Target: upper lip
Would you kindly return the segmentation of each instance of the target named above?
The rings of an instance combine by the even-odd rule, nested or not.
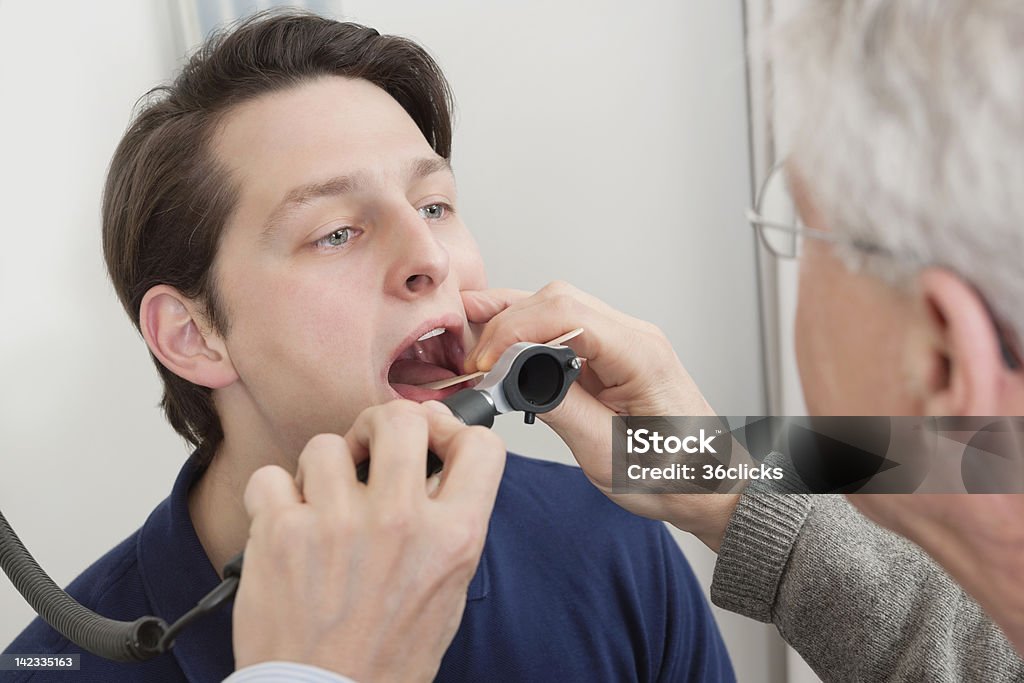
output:
[[[401,354],[425,334],[436,328],[442,328],[446,329],[445,336],[452,335],[445,343],[455,345],[449,347],[454,353],[454,359],[458,366],[450,369],[457,373],[461,372],[465,354],[463,334],[465,323],[464,319],[456,314],[452,313],[426,320],[409,333],[397,347],[392,351],[387,365],[384,369],[384,378],[386,382],[391,367]]]

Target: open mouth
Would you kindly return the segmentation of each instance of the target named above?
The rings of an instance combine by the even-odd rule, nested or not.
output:
[[[437,325],[426,330],[400,351],[390,365],[388,372],[388,381],[392,389],[403,398],[419,401],[435,399],[445,396],[465,387],[461,384],[446,390],[432,390],[419,386],[424,384],[454,377],[462,372],[465,351],[462,347],[461,327],[455,326]]]

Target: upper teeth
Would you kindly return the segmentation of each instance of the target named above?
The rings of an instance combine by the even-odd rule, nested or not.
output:
[[[423,341],[436,336],[442,334],[446,331],[444,327],[439,327],[431,330],[423,335],[416,340],[419,341]]]

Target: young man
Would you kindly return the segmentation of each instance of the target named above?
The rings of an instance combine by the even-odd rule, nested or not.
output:
[[[459,215],[449,160],[451,135],[448,88],[434,61],[410,41],[308,15],[260,16],[204,46],[173,85],[162,89],[133,122],[112,160],[104,202],[104,250],[115,289],[149,346],[165,382],[164,406],[170,423],[197,447],[165,501],[140,530],[87,570],[68,590],[106,617],[129,619],[148,613],[175,620],[218,583],[217,571],[247,543],[250,525],[241,496],[251,473],[270,463],[295,472],[297,456],[316,433],[345,433],[366,408],[401,397],[420,402],[445,395],[416,385],[462,372],[466,352],[476,344],[477,330],[468,322],[461,292],[487,286],[480,256]],[[732,668],[703,596],[678,548],[661,525],[631,516],[608,501],[574,468],[512,456],[507,461],[483,554],[467,591],[464,617],[436,676],[440,680],[733,680]],[[172,654],[141,664],[114,664],[83,654],[82,671],[103,680],[221,680],[233,670],[231,612],[226,608],[182,632]],[[7,650],[13,653],[75,652],[79,650],[37,619]],[[392,505],[400,511],[407,502],[395,495]]]

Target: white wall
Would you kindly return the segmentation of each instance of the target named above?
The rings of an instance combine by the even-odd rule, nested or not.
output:
[[[0,464],[0,508],[37,558],[59,584],[65,584],[94,559],[141,524],[148,510],[165,497],[185,454],[181,441],[165,426],[156,405],[161,396],[143,344],[124,315],[106,279],[100,244],[99,203],[106,165],[125,126],[134,100],[167,74],[175,62],[163,4],[126,0],[92,3],[4,0],[0,6],[0,140],[0,233],[3,237],[0,253]],[[0,640],[6,645],[32,615],[4,577],[0,577]]]
[[[429,3],[344,1],[346,15],[387,32],[411,35],[426,44],[450,77],[459,105],[454,157],[463,213],[479,240],[494,285],[534,289],[555,278],[568,280],[622,309],[660,324],[711,402],[723,415],[763,412],[752,238],[742,212],[750,200],[741,3],[710,0],[625,3],[611,1],[486,3],[454,0]],[[97,210],[104,170],[136,97],[171,73],[175,60],[168,7],[158,2],[56,3],[4,0],[0,5],[0,127],[4,141],[0,178],[5,249],[0,250],[0,308],[5,314],[0,346],[0,459],[0,507],[45,568],[62,584],[136,527],[167,492],[186,451],[158,414],[159,386],[142,343],[116,302],[102,267]],[[783,656],[773,629],[718,612],[741,681],[782,681]],[[567,461],[566,449],[542,426],[526,428],[508,416],[498,424],[513,450]],[[9,584],[0,580],[0,643],[11,639],[31,616]],[[682,543],[705,587],[714,567],[712,554],[688,537]]]

